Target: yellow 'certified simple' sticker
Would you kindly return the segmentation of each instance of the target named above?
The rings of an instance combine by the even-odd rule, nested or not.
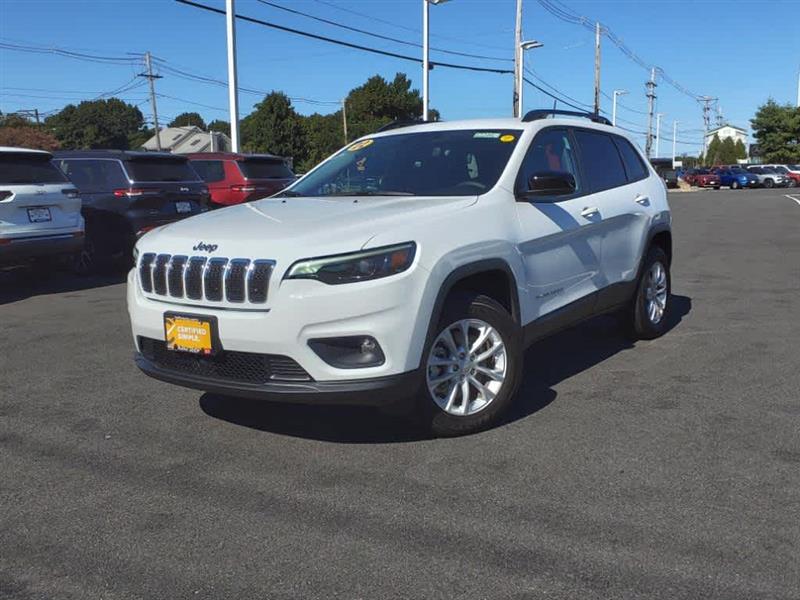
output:
[[[365,148],[372,144],[375,141],[372,139],[366,139],[368,140],[363,140],[359,142],[356,142],[349,147],[348,150],[350,152],[354,152],[361,149]]]
[[[501,136],[499,139],[502,142],[507,143],[512,142],[515,140],[515,136],[510,134],[506,134]]]

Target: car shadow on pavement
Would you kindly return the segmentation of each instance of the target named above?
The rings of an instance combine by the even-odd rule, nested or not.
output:
[[[36,296],[79,291],[119,284],[126,281],[126,273],[120,272],[100,274],[91,276],[78,276],[62,270],[54,269],[20,267],[19,268],[0,270],[0,305],[12,303]]]
[[[298,405],[266,402],[205,393],[199,400],[200,408],[211,417],[247,428],[284,435],[338,443],[399,443],[430,439],[430,435],[424,431],[408,416],[386,414],[376,409],[367,407]],[[599,364],[623,350],[633,348],[635,344],[623,333],[618,316],[598,316],[537,343],[527,350],[525,356],[525,373],[518,395],[506,416],[495,428],[523,419],[545,408],[557,398],[557,392],[552,388],[564,380]],[[691,299],[685,296],[673,295],[666,335],[679,324],[692,308]]]

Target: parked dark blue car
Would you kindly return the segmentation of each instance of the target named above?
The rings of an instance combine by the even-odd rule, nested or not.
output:
[[[740,167],[719,167],[711,170],[719,176],[721,185],[730,187],[732,189],[739,189],[747,187],[759,187],[759,180],[755,175],[746,171]]]

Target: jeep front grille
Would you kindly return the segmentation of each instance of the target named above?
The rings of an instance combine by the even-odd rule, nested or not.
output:
[[[238,258],[230,260],[226,258],[145,253],[141,257],[137,269],[141,288],[144,292],[162,296],[219,302],[263,304],[267,301],[269,283],[275,261],[262,259],[254,260]]]

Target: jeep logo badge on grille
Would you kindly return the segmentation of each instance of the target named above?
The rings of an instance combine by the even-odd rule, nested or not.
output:
[[[201,242],[196,245],[193,248],[194,251],[204,251],[212,253],[218,249],[218,245],[214,244],[208,244]]]

